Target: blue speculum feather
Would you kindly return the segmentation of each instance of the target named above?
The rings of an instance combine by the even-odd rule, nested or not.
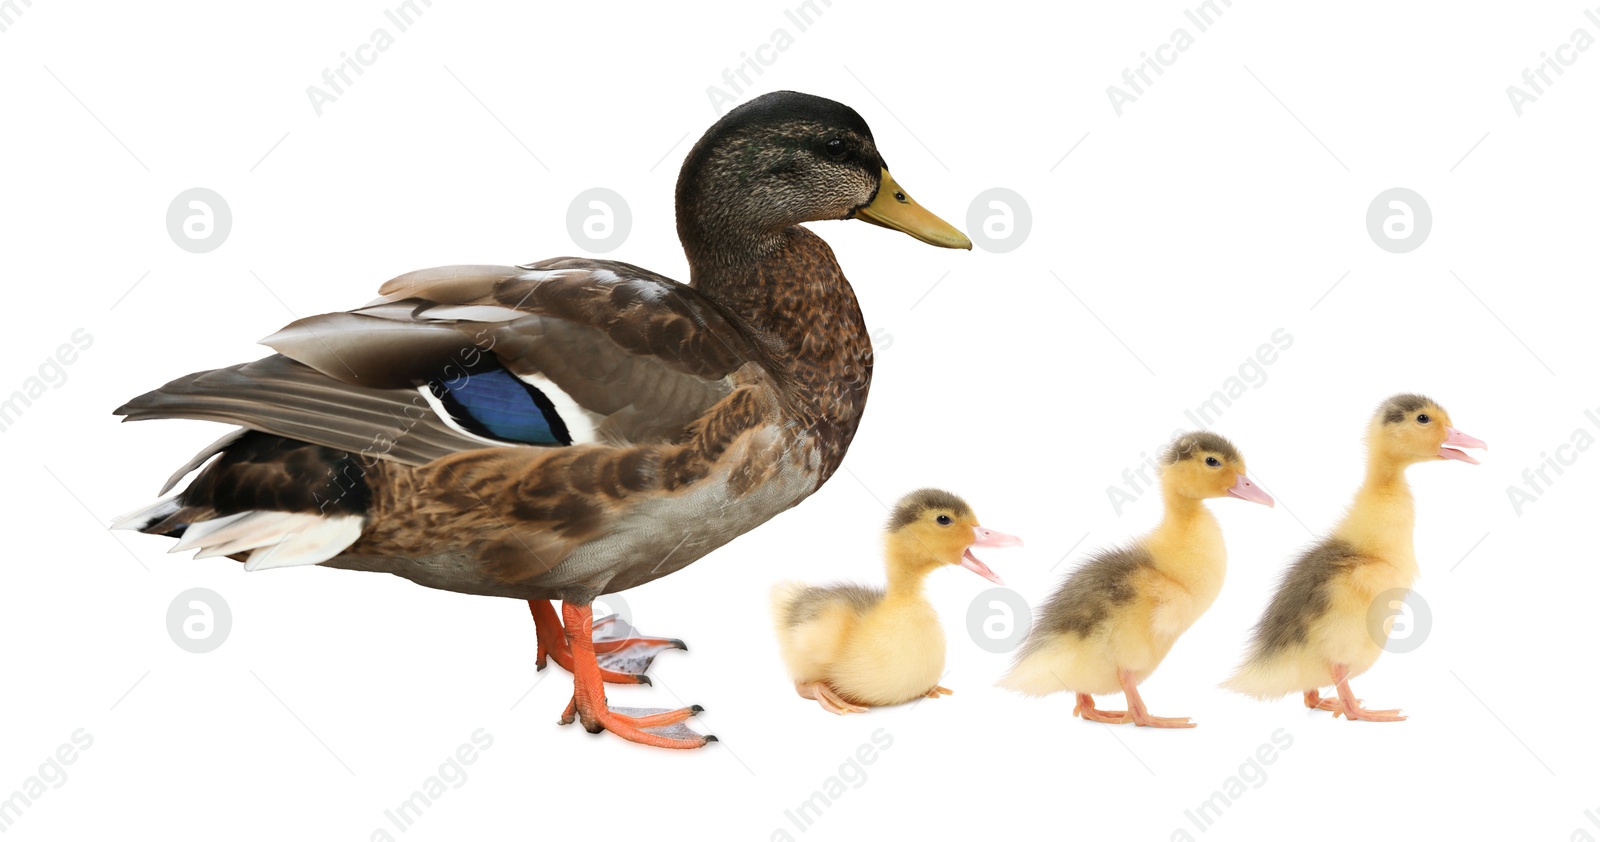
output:
[[[493,367],[449,381],[431,381],[429,387],[455,421],[471,432],[498,439],[536,445],[570,445],[571,438],[566,426],[546,395],[536,387],[521,380],[503,368]]]

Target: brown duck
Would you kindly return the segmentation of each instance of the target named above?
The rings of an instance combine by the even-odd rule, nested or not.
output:
[[[871,382],[872,348],[854,293],[826,243],[799,223],[857,217],[945,248],[971,248],[968,238],[912,201],[890,176],[866,123],[849,107],[820,97],[782,91],[757,98],[720,118],[689,152],[676,185],[677,229],[692,270],[688,285],[621,262],[560,258],[515,267],[453,266],[408,273],[381,286],[379,299],[355,310],[300,319],[262,341],[279,353],[253,362],[184,376],[117,409],[128,420],[186,417],[241,426],[198,454],[169,480],[163,495],[198,469],[186,488],[118,521],[119,526],[181,539],[176,548],[244,561],[246,570],[311,564],[390,573],[439,589],[528,600],[537,627],[539,668],[549,656],[574,673],[574,694],[562,720],[656,746],[693,749],[713,740],[682,725],[699,706],[629,717],[608,709],[602,681],[641,683],[654,655],[681,642],[638,635],[622,623],[592,620],[592,600],[674,572],[808,497],[836,471],[856,430]]]

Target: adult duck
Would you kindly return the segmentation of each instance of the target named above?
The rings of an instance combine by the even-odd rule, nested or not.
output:
[[[762,96],[725,114],[691,149],[676,189],[677,229],[691,268],[689,285],[621,262],[560,258],[515,267],[455,266],[418,271],[390,280],[367,307],[298,320],[262,341],[279,353],[253,362],[182,377],[117,409],[128,420],[186,417],[241,426],[181,467],[160,494],[198,470],[185,489],[121,519],[118,526],[181,539],[177,548],[244,561],[246,570],[311,564],[392,573],[431,588],[528,600],[538,631],[540,668],[547,654],[574,673],[574,695],[561,721],[663,748],[696,748],[713,739],[682,725],[699,707],[627,716],[608,707],[602,682],[641,682],[651,656],[678,641],[595,632],[591,601],[677,571],[812,494],[836,471],[853,437],[868,394],[873,351],[855,295],[826,243],[800,223],[855,218],[898,230],[937,247],[971,248],[964,235],[911,200],[892,179],[864,120],[848,106],[803,93],[781,92]]]

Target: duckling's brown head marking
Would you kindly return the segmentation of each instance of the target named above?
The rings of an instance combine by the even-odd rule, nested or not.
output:
[[[1242,457],[1235,446],[1223,436],[1207,431],[1196,431],[1179,435],[1167,446],[1160,459],[1162,466],[1169,466],[1181,461],[1192,459],[1204,460],[1206,454],[1230,461],[1242,463]]]
[[[1231,496],[1272,506],[1274,501],[1247,478],[1244,457],[1231,442],[1222,436],[1208,431],[1195,431],[1178,435],[1163,452],[1160,459],[1162,484],[1168,491],[1181,497],[1202,499]]]
[[[949,492],[933,488],[925,488],[907,494],[896,505],[889,519],[888,528],[889,532],[897,532],[922,520],[930,519],[939,525],[939,516],[943,515],[952,522],[956,520],[976,520],[971,507],[959,497]]]
[[[898,567],[902,574],[921,575],[939,566],[958,564],[991,581],[1000,582],[1000,578],[971,552],[971,547],[1003,547],[1020,546],[1020,539],[982,527],[970,506],[956,495],[937,489],[927,488],[910,493],[899,501],[889,519],[887,538],[891,569]]]
[[[1368,445],[1371,458],[1377,464],[1385,464],[1401,468],[1419,462],[1446,459],[1476,464],[1477,460],[1464,453],[1460,448],[1487,448],[1485,443],[1454,428],[1449,413],[1437,402],[1420,394],[1402,393],[1388,398],[1380,405],[1369,426]]]
[[[1379,410],[1379,414],[1385,424],[1398,424],[1409,419],[1414,414],[1419,413],[1430,407],[1440,414],[1444,414],[1443,408],[1429,398],[1418,394],[1402,393],[1393,396],[1384,401]]]

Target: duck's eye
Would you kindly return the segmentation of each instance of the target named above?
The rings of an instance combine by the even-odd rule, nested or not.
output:
[[[941,514],[936,517],[936,523],[942,526],[947,526],[952,523],[952,519],[949,515]]]
[[[1417,421],[1422,424],[1426,424],[1430,423],[1431,419],[1429,415],[1425,413],[1417,415]]]
[[[1206,465],[1213,468],[1220,467],[1221,463],[1215,456],[1208,456],[1206,459]]]
[[[846,146],[843,140],[839,138],[832,138],[825,142],[824,146],[825,150],[829,157],[835,160],[843,160],[847,153]]]

